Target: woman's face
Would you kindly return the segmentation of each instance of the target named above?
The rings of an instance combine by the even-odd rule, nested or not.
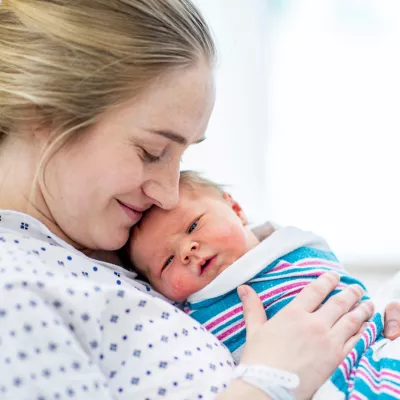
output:
[[[172,72],[160,79],[140,96],[105,113],[97,124],[92,127],[80,138],[64,148],[51,159],[45,171],[45,187],[40,188],[50,214],[60,229],[77,245],[91,249],[113,250],[121,248],[126,242],[131,228],[141,217],[141,212],[155,204],[165,209],[177,206],[180,160],[183,152],[191,145],[202,141],[214,103],[213,69],[203,63],[195,67]]]

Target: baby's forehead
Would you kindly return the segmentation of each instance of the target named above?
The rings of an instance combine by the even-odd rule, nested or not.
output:
[[[144,214],[143,218],[134,230],[136,230],[138,234],[147,234],[152,232],[157,233],[167,232],[178,226],[188,218],[190,218],[195,209],[194,206],[201,205],[203,200],[213,197],[216,197],[217,193],[213,188],[205,187],[194,187],[186,185],[180,185],[179,202],[176,208],[169,210],[165,210],[158,207],[154,206]]]
[[[201,184],[194,182],[184,182],[179,184],[179,188],[180,196],[183,194],[188,196],[193,199],[197,198],[201,198],[202,196],[211,197],[216,195],[221,194],[219,190],[211,186],[212,185]]]

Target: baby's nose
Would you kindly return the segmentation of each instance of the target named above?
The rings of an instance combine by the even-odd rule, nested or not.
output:
[[[199,247],[198,243],[194,242],[189,242],[184,248],[182,254],[182,260],[184,263],[188,263],[195,255]]]

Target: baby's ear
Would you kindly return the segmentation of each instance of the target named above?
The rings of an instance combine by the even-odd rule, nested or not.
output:
[[[247,226],[248,225],[248,221],[246,216],[245,216],[244,212],[239,204],[234,200],[230,194],[225,192],[223,195],[223,197],[228,203],[230,205],[232,209],[240,219],[242,222],[243,226]]]

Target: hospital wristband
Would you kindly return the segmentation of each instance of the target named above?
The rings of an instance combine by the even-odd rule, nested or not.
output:
[[[299,386],[300,380],[296,374],[286,371],[262,365],[252,365],[240,364],[234,369],[233,379],[240,379],[251,385],[256,387],[268,395],[273,400],[295,400],[295,396],[292,390]]]

